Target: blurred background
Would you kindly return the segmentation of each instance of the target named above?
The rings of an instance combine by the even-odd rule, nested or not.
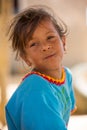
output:
[[[29,71],[28,67],[20,60],[21,61],[16,61],[15,59],[15,55],[12,51],[11,46],[11,41],[8,41],[7,33],[8,27],[11,21],[11,20],[15,15],[31,5],[41,4],[46,5],[52,8],[56,15],[57,15],[67,24],[70,31],[68,36],[67,37],[67,55],[66,53],[63,61],[64,65],[70,68],[72,72],[73,78],[73,82],[75,93],[77,106],[78,108],[76,113],[70,118],[69,129],[70,130],[76,129],[79,130],[87,130],[87,79],[87,0],[36,0],[0,0],[0,129],[5,130],[7,130],[4,109],[5,105],[17,87],[20,82],[22,77]],[[81,123],[76,123],[79,122]]]

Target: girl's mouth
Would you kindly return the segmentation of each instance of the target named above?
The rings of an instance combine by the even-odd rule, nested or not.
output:
[[[54,57],[55,55],[56,54],[51,54],[47,56],[43,59],[48,59]]]

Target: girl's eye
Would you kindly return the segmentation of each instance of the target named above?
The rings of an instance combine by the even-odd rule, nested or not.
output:
[[[37,44],[38,43],[34,43],[30,44],[30,47],[36,46]]]
[[[54,38],[54,36],[49,36],[48,35],[47,40],[50,40]]]

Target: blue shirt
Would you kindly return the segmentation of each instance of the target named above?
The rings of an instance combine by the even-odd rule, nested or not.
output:
[[[69,119],[71,110],[73,110],[75,106],[75,101],[74,94],[72,86],[72,76],[70,70],[66,68],[64,68],[65,73],[65,77],[64,81],[59,84],[60,83],[53,82],[51,78],[48,80],[46,75],[45,77],[36,73],[32,73],[26,76],[9,101],[6,106],[6,117],[8,128],[8,130],[67,130],[67,126]]]

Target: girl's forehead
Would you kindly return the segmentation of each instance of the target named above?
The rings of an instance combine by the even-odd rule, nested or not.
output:
[[[40,27],[40,28],[43,27],[41,28],[45,27],[49,29],[49,28],[54,26],[51,20],[45,20],[41,21],[38,25],[37,28]]]
[[[35,34],[35,31],[37,34],[38,31],[45,32],[43,31],[47,32],[50,31],[55,32],[56,30],[51,20],[43,20],[45,21],[41,21],[37,26],[36,29],[35,29],[33,34]]]
[[[56,33],[57,34],[58,33],[55,27],[54,26],[54,25],[50,19],[44,19],[46,20],[41,20],[33,31],[29,39],[27,40],[30,41],[37,38],[37,37],[41,38],[39,37],[44,36],[49,33]],[[31,30],[32,32],[32,27]]]

